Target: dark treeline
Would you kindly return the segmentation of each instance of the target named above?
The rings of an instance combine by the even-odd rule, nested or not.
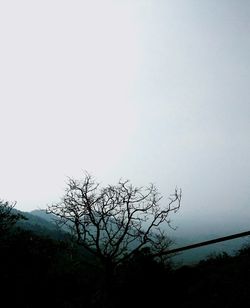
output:
[[[117,268],[113,281],[107,286],[103,272],[96,261],[91,258],[68,239],[54,239],[16,226],[14,222],[22,217],[17,217],[13,220],[9,220],[10,228],[7,221],[0,217],[5,227],[1,229],[0,238],[1,261],[0,274],[2,283],[1,290],[1,299],[5,307],[139,307],[145,306],[164,307],[172,303],[177,307],[236,307],[250,303],[250,248],[241,249],[235,256],[230,256],[224,253],[210,258],[201,262],[194,266],[184,266],[175,269],[170,262],[163,263],[152,258],[149,251],[145,250],[141,251],[126,263]]]

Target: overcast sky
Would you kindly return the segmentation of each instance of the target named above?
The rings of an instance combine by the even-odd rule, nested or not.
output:
[[[233,217],[240,223],[242,217],[250,216],[250,9],[250,0],[154,0],[46,1],[0,1],[0,147],[0,197],[9,200],[17,200],[17,209],[32,210],[58,200],[62,196],[67,177],[80,178],[85,169],[104,184],[115,183],[121,178],[130,179],[134,185],[142,186],[152,182],[156,184],[163,196],[167,197],[177,185],[183,189],[182,217],[189,219],[214,219],[215,224],[225,223]]]

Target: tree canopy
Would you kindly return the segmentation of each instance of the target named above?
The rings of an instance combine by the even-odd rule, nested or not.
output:
[[[166,234],[166,230],[163,227],[164,223],[170,225],[169,213],[176,212],[180,208],[181,196],[181,190],[175,189],[175,192],[169,198],[167,204],[161,206],[159,202],[163,199],[155,185],[151,184],[147,187],[135,187],[127,180],[121,180],[115,185],[109,185],[105,187],[101,187],[90,174],[85,173],[84,179],[80,181],[69,178],[65,194],[59,203],[53,204],[48,207],[47,211],[55,215],[59,218],[59,224],[64,225],[71,229],[77,242],[96,257],[104,266],[111,265],[114,267],[128,259],[143,249],[147,248],[153,256],[159,256],[168,249],[170,241]]]
[[[18,212],[14,210],[14,208],[16,204],[16,202],[12,202],[0,200],[0,235],[5,233],[7,231],[20,219],[25,219],[25,217]]]

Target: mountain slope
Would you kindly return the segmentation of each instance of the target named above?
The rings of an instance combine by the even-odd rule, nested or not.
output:
[[[184,264],[194,264],[214,254],[218,254],[222,252],[225,252],[232,255],[243,246],[249,243],[249,237],[245,237],[237,239],[206,246],[182,252],[172,257],[173,262],[181,265]],[[228,235],[235,233],[236,227],[228,228],[227,232],[223,230],[210,230],[207,228],[190,231],[187,224],[181,224],[176,231],[169,229],[169,237],[175,242],[171,248],[180,247]],[[53,214],[48,214],[43,210],[35,210],[29,213],[22,213],[28,220],[19,222],[19,226],[36,232],[45,235],[58,239],[65,237],[65,230],[63,231],[55,225],[56,218]],[[190,232],[182,232],[186,230]]]
[[[17,211],[19,212],[26,218],[25,220],[21,220],[17,222],[17,227],[19,227],[23,229],[32,231],[40,235],[47,236],[48,236],[55,239],[64,239],[67,235],[67,233],[60,229],[53,220],[53,218],[47,214],[42,211],[25,212]]]

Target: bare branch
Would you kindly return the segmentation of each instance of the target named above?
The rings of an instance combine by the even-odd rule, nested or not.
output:
[[[162,198],[155,185],[151,184],[147,188],[139,187],[135,187],[127,180],[120,180],[117,185],[109,185],[103,188],[96,182],[90,174],[86,173],[84,179],[79,181],[69,178],[65,194],[59,203],[49,206],[47,211],[56,215],[62,224],[66,225],[72,230],[77,242],[97,257],[103,263],[108,261],[114,265],[123,262],[145,247],[149,248],[152,254],[158,257],[166,251],[170,244],[169,240],[162,228],[165,226],[171,227],[170,222],[169,215],[178,211],[180,207],[182,192],[176,188],[174,193],[169,198],[169,202],[164,206],[159,205]]]

